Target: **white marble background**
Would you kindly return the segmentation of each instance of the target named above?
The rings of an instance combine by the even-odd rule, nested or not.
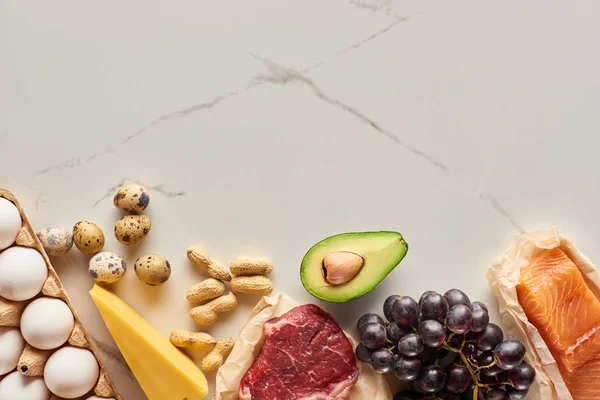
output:
[[[298,268],[302,255],[315,241],[342,231],[390,229],[402,231],[411,247],[407,258],[374,292],[345,306],[319,303],[332,312],[347,329],[362,312],[378,310],[386,296],[392,293],[416,295],[427,289],[463,288],[474,298],[495,303],[484,278],[485,270],[519,232],[559,225],[591,259],[600,262],[599,236],[600,206],[598,155],[600,116],[599,1],[432,1],[428,0],[180,1],[33,2],[7,0],[0,2],[0,185],[16,192],[37,229],[53,224],[70,226],[82,218],[97,222],[107,234],[106,250],[118,252],[130,263],[148,251],[168,256],[175,269],[170,282],[160,289],[142,286],[131,271],[114,289],[167,335],[173,328],[193,328],[184,294],[191,284],[205,277],[185,260],[185,248],[199,243],[224,263],[241,254],[267,255],[276,262],[275,286],[302,302],[314,301],[299,283]],[[75,250],[54,263],[89,331],[98,339],[113,379],[127,400],[145,399],[125,367],[87,293],[93,284],[86,270],[87,259]],[[110,201],[115,190],[126,182],[143,182],[153,192],[149,212],[154,224],[149,238],[138,248],[124,249],[111,234],[119,214]],[[214,336],[235,335],[257,298],[251,297],[209,330]]]

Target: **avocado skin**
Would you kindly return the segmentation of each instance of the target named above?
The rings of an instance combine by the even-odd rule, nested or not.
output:
[[[327,238],[319,242],[310,248],[302,260],[300,271],[302,283],[306,290],[315,297],[325,301],[337,303],[346,302],[365,295],[375,287],[402,261],[408,250],[408,244],[400,233],[392,231],[377,231],[375,232],[353,232],[338,234]],[[326,255],[336,251],[346,251],[356,253],[363,257],[365,263],[359,273],[348,282],[341,285],[331,285],[326,282],[322,270],[322,261]]]

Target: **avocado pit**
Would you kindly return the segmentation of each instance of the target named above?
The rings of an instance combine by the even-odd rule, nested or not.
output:
[[[359,255],[351,252],[343,251],[337,251],[329,254],[323,259],[323,272],[325,280],[332,285],[340,285],[349,282],[360,270],[364,264],[364,259]]]

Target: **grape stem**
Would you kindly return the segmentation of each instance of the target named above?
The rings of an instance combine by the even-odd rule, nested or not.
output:
[[[493,362],[488,365],[484,366],[482,366],[478,367],[476,372],[477,372],[483,369],[487,369],[491,368],[496,365],[496,361],[494,360]]]
[[[463,353],[462,351],[452,347],[448,345],[448,344],[445,340],[442,347],[450,351],[454,352],[458,354],[468,370],[473,380],[474,384],[473,400],[478,400],[478,393],[480,384],[477,377],[476,373],[471,367],[471,363]]]

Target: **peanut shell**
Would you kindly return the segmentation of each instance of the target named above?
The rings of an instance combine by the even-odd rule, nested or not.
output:
[[[265,275],[271,273],[273,270],[273,266],[270,260],[266,258],[259,258],[253,257],[241,256],[233,260],[230,265],[230,270],[232,275],[237,276],[260,275]]]
[[[232,278],[230,285],[232,291],[240,293],[260,295],[266,295],[270,294],[273,290],[273,285],[269,278],[262,275],[256,275],[254,276],[240,276]]]

